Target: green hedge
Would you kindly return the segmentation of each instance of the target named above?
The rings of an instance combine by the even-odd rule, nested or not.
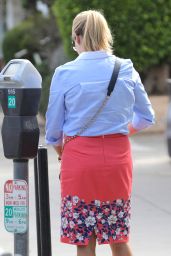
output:
[[[33,62],[33,60],[32,53],[36,51],[37,53],[37,40],[32,40],[33,37],[34,39],[33,32],[33,24],[32,20],[28,20],[26,21],[25,21],[20,25],[9,31],[5,34],[5,37],[3,41],[3,53],[5,62],[8,62],[10,59],[15,58],[15,53],[16,53],[23,49],[27,49],[28,50],[28,54],[27,54],[23,57],[27,58]]]
[[[53,9],[64,43],[66,51],[72,59],[75,56],[71,48],[71,31],[72,21],[76,14],[81,11],[91,9],[102,10],[108,22],[115,37],[114,50],[115,48],[115,54],[125,58],[131,58],[134,62],[139,71],[145,71],[150,67],[165,62],[171,63],[171,0],[154,0],[156,1],[148,0],[143,1],[139,0],[124,0],[120,1],[116,0],[111,1],[97,0],[56,0],[54,4]]]

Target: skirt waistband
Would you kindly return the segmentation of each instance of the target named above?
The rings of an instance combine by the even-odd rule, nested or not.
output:
[[[127,136],[129,135],[118,133],[116,134],[108,134],[104,135],[90,136],[79,136],[77,137],[86,138],[113,138]],[[66,135],[64,136],[65,140],[67,138],[73,137],[74,136],[70,136]]]

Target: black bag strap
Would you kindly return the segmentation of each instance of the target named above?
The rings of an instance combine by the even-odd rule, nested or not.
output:
[[[121,64],[121,60],[120,62],[119,58],[116,57],[115,63],[113,71],[109,84],[108,89],[107,96],[110,96],[115,86],[118,76]]]

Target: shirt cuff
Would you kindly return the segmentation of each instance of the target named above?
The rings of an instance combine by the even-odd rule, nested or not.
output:
[[[63,138],[57,139],[53,139],[49,138],[51,139],[45,138],[45,143],[48,145],[60,146],[64,143],[61,142],[63,142]]]
[[[132,124],[133,128],[139,131],[149,127],[155,123],[155,121],[153,117],[151,120],[146,120],[148,119],[141,118],[135,115],[132,121]]]

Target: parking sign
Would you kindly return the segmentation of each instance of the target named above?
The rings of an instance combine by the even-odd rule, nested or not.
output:
[[[5,227],[8,232],[17,233],[25,233],[27,230],[28,209],[28,186],[25,180],[7,180],[4,186],[4,223]]]

